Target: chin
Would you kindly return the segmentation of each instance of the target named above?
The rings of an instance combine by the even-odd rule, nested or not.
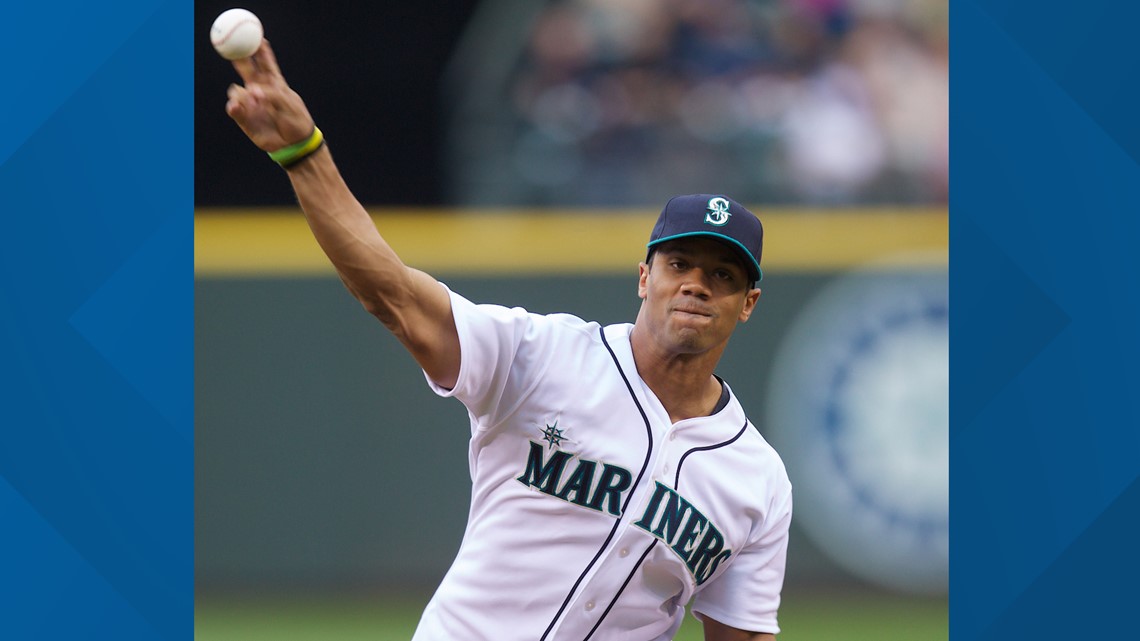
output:
[[[692,328],[681,328],[673,333],[673,342],[677,349],[682,352],[694,353],[702,351],[707,348],[707,339],[704,333]]]

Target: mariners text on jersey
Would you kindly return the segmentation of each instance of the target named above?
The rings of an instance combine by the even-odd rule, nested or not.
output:
[[[573,472],[562,482],[566,464],[574,455],[561,450],[555,450],[549,459],[544,460],[543,446],[531,441],[525,473],[516,480],[557,498],[599,511],[604,509],[614,516],[621,516],[622,495],[631,487],[632,476],[629,471],[615,465],[603,464],[598,484],[593,484],[594,473],[599,463],[580,458]]]
[[[632,476],[629,471],[617,466],[603,463],[598,482],[593,482],[599,462],[578,458],[569,452],[555,449],[547,459],[542,445],[531,441],[525,471],[517,480],[555,498],[620,517],[623,494],[630,489]],[[724,560],[731,556],[732,551],[724,548],[724,535],[710,520],[677,492],[658,481],[655,490],[640,519],[634,524],[666,543],[685,563],[699,585],[703,584]],[[573,471],[566,475],[567,463],[577,458]]]

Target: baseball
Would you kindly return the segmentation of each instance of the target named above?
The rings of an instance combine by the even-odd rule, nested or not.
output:
[[[211,42],[216,51],[227,60],[236,60],[251,56],[259,47],[263,37],[263,27],[256,15],[246,9],[234,8],[223,12],[215,19],[210,32]]]

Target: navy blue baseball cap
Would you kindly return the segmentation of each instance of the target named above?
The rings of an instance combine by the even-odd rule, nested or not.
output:
[[[709,237],[721,241],[737,252],[742,259],[752,282],[758,282],[763,278],[760,266],[763,237],[763,228],[759,219],[736,201],[723,195],[709,194],[695,194],[673,197],[664,207],[652,232],[647,246],[650,250],[661,243],[675,239],[697,236]]]

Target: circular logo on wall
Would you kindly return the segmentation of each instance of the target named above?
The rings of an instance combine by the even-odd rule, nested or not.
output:
[[[826,287],[805,307],[778,349],[768,394],[766,432],[785,460],[794,488],[794,521],[835,562],[865,580],[905,592],[943,594],[948,590],[949,556],[949,350],[948,278],[945,271],[903,274],[883,270],[847,274]]]

